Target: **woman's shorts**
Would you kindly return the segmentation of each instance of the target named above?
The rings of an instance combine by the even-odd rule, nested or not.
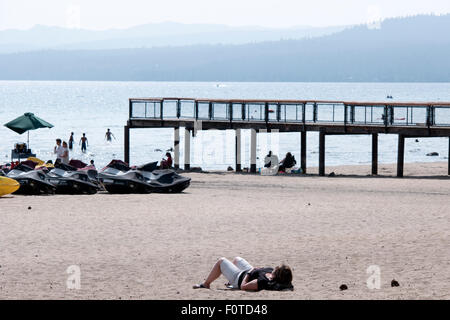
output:
[[[227,259],[223,259],[220,265],[220,268],[222,273],[227,279],[232,287],[236,289],[239,289],[238,282],[239,278],[242,273],[250,270],[253,268],[245,259],[238,257],[236,258],[237,262],[236,265]]]

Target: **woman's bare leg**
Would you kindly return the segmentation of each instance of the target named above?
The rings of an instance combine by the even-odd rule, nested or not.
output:
[[[207,278],[204,282],[203,285],[208,288],[209,288],[211,283],[218,278],[219,278],[222,273],[221,272],[220,265],[225,258],[220,258],[215,264],[209,274]]]
[[[239,257],[234,257],[236,258],[233,258],[232,263],[238,267],[239,269],[238,262],[241,258]],[[225,286],[229,286],[230,284],[231,283],[227,282],[226,281]]]

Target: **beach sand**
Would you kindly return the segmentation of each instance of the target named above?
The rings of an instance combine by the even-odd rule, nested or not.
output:
[[[447,176],[447,163],[405,164],[405,178],[367,177],[371,166],[327,167],[327,173],[334,171],[337,177],[299,176],[282,176],[266,177],[248,174],[218,173],[185,173],[193,179],[191,187],[181,194],[113,195],[102,193],[91,196],[9,196],[0,199],[0,299],[281,299],[450,299],[450,181]],[[223,256],[231,259],[235,256],[242,256],[255,266],[274,266],[284,261],[293,268],[295,290],[291,292],[249,292],[225,290],[223,276],[214,283],[211,290],[193,290],[192,285],[204,279],[217,259]],[[67,267],[78,265],[81,271],[81,288],[69,290],[66,285]],[[367,288],[367,267],[378,265],[381,272],[381,289]],[[380,165],[380,175],[395,175],[395,165]],[[400,283],[399,287],[391,288],[393,278]],[[339,291],[340,284],[346,284],[349,290]],[[318,170],[311,167],[310,174]]]

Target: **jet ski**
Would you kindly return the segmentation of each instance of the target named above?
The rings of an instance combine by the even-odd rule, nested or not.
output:
[[[60,169],[64,171],[76,171],[79,169],[75,167],[70,165],[71,164],[65,164],[61,162],[57,162],[54,164],[54,168],[56,168]]]
[[[108,169],[109,168],[117,169],[118,170],[124,172],[128,171],[132,169],[128,164],[120,160],[112,160],[106,167],[101,170],[102,172]]]
[[[137,170],[148,172],[151,172],[157,169],[158,168],[157,164],[158,164],[157,160],[156,162],[151,162],[137,167]]]
[[[109,167],[103,169],[103,171],[98,174],[99,181],[103,184],[106,190],[111,193],[118,193],[122,194],[133,193],[149,193],[150,189],[149,185],[141,172],[137,170],[122,171],[118,169]]]
[[[56,186],[56,193],[61,194],[93,194],[97,193],[98,189],[97,185],[91,182],[90,178],[87,172],[81,171],[66,171],[60,168],[54,168],[48,175],[49,181]]]
[[[7,173],[7,177],[15,180],[20,183],[20,188],[14,194],[36,195],[45,194],[54,194],[57,188],[49,181],[48,177],[44,172],[40,170],[36,170],[23,164],[20,164]]]
[[[78,169],[81,169],[86,167],[88,165],[80,160],[72,159],[69,161],[69,165]]]
[[[82,168],[84,169],[79,169],[78,172],[84,172],[88,175],[90,182],[96,185],[99,192],[100,191],[106,191],[104,187],[100,182],[98,176],[98,171],[95,169],[88,169]]]
[[[163,193],[179,193],[186,189],[190,184],[191,178],[184,177],[178,174],[173,170],[167,169],[162,170],[154,170],[151,172],[142,172],[148,183],[152,192]]]

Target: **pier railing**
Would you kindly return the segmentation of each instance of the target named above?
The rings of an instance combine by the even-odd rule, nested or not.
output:
[[[165,120],[184,119],[237,122],[300,123],[332,123],[348,125],[356,124],[382,126],[406,126],[445,127],[450,126],[450,103],[407,103],[367,102],[323,101],[281,100],[231,100],[209,99],[171,98],[129,99],[129,119],[152,119]]]

